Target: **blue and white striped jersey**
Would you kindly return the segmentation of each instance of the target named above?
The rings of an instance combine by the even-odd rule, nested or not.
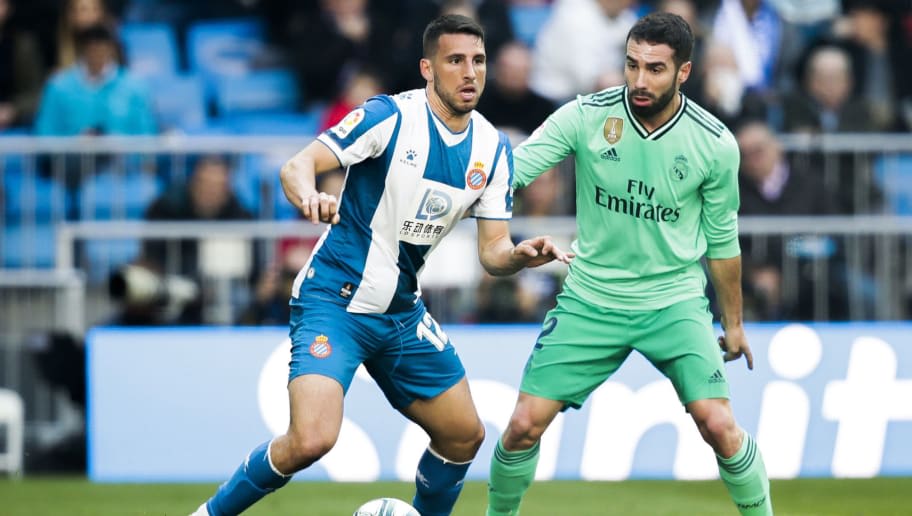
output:
[[[390,96],[375,96],[348,114],[342,121],[319,136],[318,140],[330,148],[347,171],[339,206],[340,222],[328,228],[319,241],[310,260],[299,273],[294,283],[293,297],[313,296],[343,304],[350,313],[396,313],[413,307],[420,296],[418,277],[428,255],[463,216],[493,219],[510,219],[512,214],[512,150],[506,135],[498,131],[479,113],[473,112],[467,130],[454,134],[431,112],[424,89],[417,89]]]

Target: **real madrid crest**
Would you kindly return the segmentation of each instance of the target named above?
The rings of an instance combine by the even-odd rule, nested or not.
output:
[[[616,117],[608,117],[603,128],[603,134],[605,139],[608,143],[613,145],[621,139],[623,131],[623,119]]]
[[[680,181],[684,180],[687,176],[689,172],[689,168],[688,161],[686,157],[682,155],[675,156],[674,164],[671,170],[671,174],[674,179]]]

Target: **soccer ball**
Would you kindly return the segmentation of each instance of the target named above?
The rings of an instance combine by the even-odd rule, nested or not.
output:
[[[409,504],[404,501],[394,498],[380,498],[366,502],[353,513],[353,516],[420,516],[417,510]]]

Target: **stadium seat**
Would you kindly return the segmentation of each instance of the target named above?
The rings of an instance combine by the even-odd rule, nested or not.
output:
[[[249,73],[252,69],[254,60],[265,48],[264,28],[261,21],[255,18],[238,18],[232,19],[198,21],[190,25],[187,32],[187,53],[190,71],[201,75],[208,86],[214,86],[220,77],[236,77]]]
[[[216,106],[219,116],[230,116],[245,113],[285,113],[293,111],[297,108],[299,99],[297,84],[293,74],[289,70],[279,69],[256,71],[245,75],[218,82],[215,88],[215,94]]]
[[[549,17],[551,13],[551,4],[548,3],[523,5],[521,4],[511,4],[509,8],[510,21],[516,38],[530,48],[534,46],[537,34]]]
[[[219,118],[214,123],[224,128],[228,132],[234,134],[247,134],[265,136],[299,136],[315,137],[321,120],[321,114],[317,109],[304,113],[288,112],[282,113],[242,113]]]
[[[16,391],[0,387],[0,426],[5,427],[6,434],[5,438],[6,448],[4,452],[0,453],[0,469],[15,475],[21,475],[23,462],[25,413],[23,400]]]
[[[875,180],[884,193],[886,211],[891,214],[898,215],[912,215],[912,154],[889,154],[877,158],[874,164],[874,172]]]
[[[94,219],[141,219],[147,206],[158,196],[162,189],[157,179],[152,174],[136,170],[129,171],[110,171],[98,173],[87,180],[81,187],[79,197],[79,203],[83,218]],[[139,158],[131,156],[126,159],[131,160]]]
[[[162,23],[128,23],[121,26],[120,31],[120,36],[124,46],[125,55],[130,72],[138,76],[147,77],[169,76],[176,74],[179,66],[179,61],[177,41],[174,29],[169,25]]]
[[[35,172],[27,174],[17,167],[4,170],[2,187],[4,199],[4,214],[8,222],[18,222],[22,220],[35,220],[41,222],[48,222],[61,219],[65,216],[67,204],[67,197],[63,187],[57,182],[39,175]]]
[[[108,281],[112,272],[135,260],[140,255],[140,241],[135,239],[114,239],[110,240],[87,240],[83,249],[85,260],[81,267],[86,273],[86,277],[90,284],[100,284]]]
[[[8,224],[3,227],[0,243],[0,254],[2,254],[2,266],[10,268],[48,268],[54,266],[55,254],[55,236],[52,224]]]
[[[178,130],[184,132],[191,132],[205,126],[207,122],[206,105],[206,99],[203,81],[196,75],[168,75],[149,78],[159,128],[164,132],[171,130]]]

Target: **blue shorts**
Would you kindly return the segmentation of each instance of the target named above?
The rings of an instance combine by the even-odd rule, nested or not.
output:
[[[358,367],[362,362],[393,407],[397,409],[405,408],[417,399],[430,399],[442,393],[460,381],[465,375],[464,368],[448,338],[420,301],[409,311],[393,314],[372,314],[350,313],[342,306],[317,298],[302,295],[299,299],[292,298],[289,334],[292,342],[289,382],[298,376],[308,374],[318,374],[338,380],[346,393]]]

